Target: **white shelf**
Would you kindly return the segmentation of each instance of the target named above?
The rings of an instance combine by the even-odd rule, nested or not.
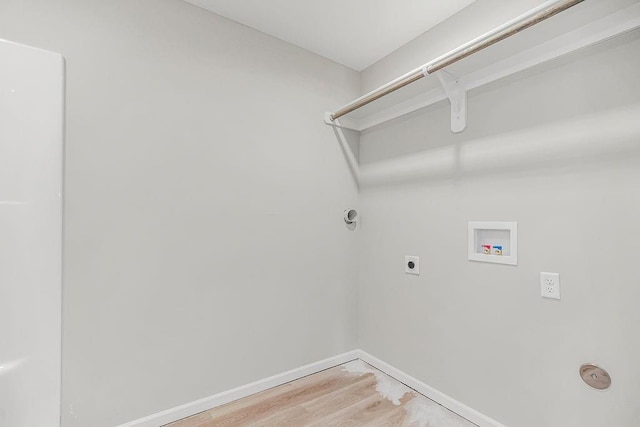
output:
[[[620,2],[586,1],[574,7],[456,63],[446,68],[440,77],[448,79],[450,83],[457,82],[466,103],[466,92],[519,72],[628,32],[640,28],[640,3],[635,3],[620,10]],[[449,99],[438,77],[434,74],[428,76],[333,121],[329,118],[332,113],[326,113],[324,122],[328,125],[360,131],[368,129],[430,105]],[[452,130],[461,131],[464,127],[455,123],[457,113],[452,106]]]

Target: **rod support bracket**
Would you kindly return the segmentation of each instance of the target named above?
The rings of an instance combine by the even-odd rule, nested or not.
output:
[[[358,131],[362,130],[359,125],[358,121],[354,119],[350,119],[346,117],[342,117],[338,119],[332,119],[333,113],[327,112],[326,111],[324,119],[324,123],[328,125],[336,128],[340,128]]]
[[[452,132],[457,133],[464,131],[466,127],[467,109],[467,91],[459,78],[443,70],[441,70],[434,73],[438,78],[445,93],[450,102],[451,108],[451,128]]]

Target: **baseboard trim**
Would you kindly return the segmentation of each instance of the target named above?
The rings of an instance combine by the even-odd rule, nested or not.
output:
[[[358,349],[316,362],[242,386],[182,405],[123,424],[118,427],[158,427],[260,392],[353,360],[359,359],[373,366],[441,405],[462,416],[480,427],[505,427],[504,425],[471,408],[383,361],[362,350]]]
[[[428,385],[421,381],[362,350],[356,350],[358,358],[383,372],[401,382],[439,404],[465,418],[480,427],[505,427],[504,425],[473,409],[453,398]]]
[[[193,402],[182,405],[133,421],[121,425],[118,427],[158,427],[196,414],[207,410],[266,390],[347,362],[358,359],[358,351],[354,350],[282,373],[198,400]]]

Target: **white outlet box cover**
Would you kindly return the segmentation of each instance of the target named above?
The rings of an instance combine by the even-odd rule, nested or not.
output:
[[[555,299],[560,300],[560,282],[559,273],[540,272],[540,276],[541,296],[544,298]]]
[[[410,274],[418,275],[420,274],[419,267],[419,257],[417,256],[405,256],[405,273]],[[409,265],[410,261],[414,263],[414,268],[410,268]]]
[[[468,222],[468,259],[474,261],[514,265],[517,265],[517,222],[476,222]],[[485,253],[483,246],[489,245],[489,253]],[[500,247],[500,255],[496,254],[495,247]]]

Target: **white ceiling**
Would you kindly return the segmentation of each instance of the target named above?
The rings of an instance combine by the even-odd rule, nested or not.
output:
[[[186,0],[188,2],[335,61],[353,69],[361,71],[476,0],[326,0],[322,1],[300,0]]]

